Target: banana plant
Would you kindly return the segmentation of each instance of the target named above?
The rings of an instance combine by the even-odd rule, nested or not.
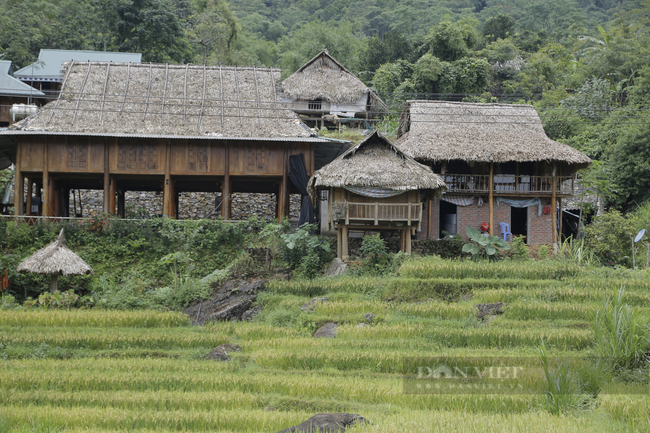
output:
[[[476,259],[484,258],[483,259],[493,260],[497,258],[497,252],[510,250],[510,245],[498,236],[486,236],[482,234],[474,227],[466,227],[466,233],[470,240],[469,242],[463,245],[462,252],[471,254]]]

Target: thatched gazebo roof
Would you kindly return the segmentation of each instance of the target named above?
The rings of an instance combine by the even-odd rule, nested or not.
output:
[[[68,276],[69,275],[82,275],[94,273],[92,268],[82,259],[64,245],[65,241],[65,237],[63,228],[56,240],[56,241],[37,251],[31,256],[18,265],[17,272],[24,273],[48,274],[52,276],[51,291],[54,292],[57,288],[57,279],[58,275]]]
[[[591,164],[590,158],[568,145],[551,140],[547,137],[540,119],[534,107],[530,105],[468,103],[440,101],[408,101],[400,117],[396,145],[407,154],[419,161],[430,162],[457,160],[472,162],[487,162],[502,163],[511,161],[522,162],[544,161],[565,163],[576,169],[585,168]]]
[[[335,104],[351,104],[357,102],[365,95],[370,95],[370,105],[381,111],[388,112],[388,107],[378,96],[359,79],[331,56],[327,50],[323,50],[294,73],[282,82],[282,88],[286,96],[295,100],[315,100],[320,99]]]
[[[63,65],[66,74],[59,99],[44,106],[39,112],[12,127],[22,133],[63,133],[85,135],[99,134],[160,136],[210,138],[256,138],[294,140],[308,140],[316,134],[304,125],[296,114],[281,103],[279,94],[281,70],[268,68],[98,62],[70,62]]]
[[[333,161],[314,173],[308,184],[308,189],[312,195],[316,189],[326,187],[373,187],[386,189],[406,191],[415,190],[434,190],[436,195],[440,195],[446,188],[444,181],[428,167],[421,164],[405,154],[380,133],[376,131],[363,140]]]

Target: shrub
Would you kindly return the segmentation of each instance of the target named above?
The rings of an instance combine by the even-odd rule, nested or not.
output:
[[[462,252],[465,253],[470,253],[476,259],[497,260],[499,251],[505,251],[510,249],[510,246],[503,240],[497,236],[484,236],[475,227],[467,227],[466,232],[471,241],[463,245]]]
[[[610,366],[615,370],[621,370],[647,367],[646,352],[650,343],[650,328],[643,323],[641,317],[635,312],[631,310],[629,305],[624,302],[624,291],[622,287],[615,298],[608,297],[603,304],[603,308],[597,312],[594,328],[595,344],[595,351],[601,357],[610,362]]]
[[[374,235],[364,237],[362,243],[360,250],[364,257],[364,266],[361,273],[380,275],[384,273],[388,267],[390,259],[386,242],[381,237],[379,233]]]
[[[632,247],[630,235],[636,232],[636,222],[633,216],[627,217],[615,210],[611,210],[595,218],[594,222],[585,228],[585,244],[594,251],[597,257],[603,265],[610,266],[614,266],[619,265],[628,267],[632,267]]]
[[[538,249],[538,255],[541,260],[544,260],[548,258],[549,254],[549,246],[547,245],[541,245]]]
[[[66,292],[61,293],[58,290],[53,293],[48,292],[44,293],[39,296],[38,303],[44,308],[59,308],[68,309],[73,307],[76,303],[79,297],[71,290]]]
[[[525,243],[524,238],[520,236],[516,236],[512,241],[512,253],[513,259],[518,260],[528,260],[529,254],[528,248]]]
[[[464,243],[461,235],[457,234],[449,237],[446,232],[443,232],[444,236],[443,239],[437,240],[430,240],[425,242],[431,254],[437,255],[444,259],[450,259],[462,257],[462,250]]]
[[[281,237],[284,243],[283,254],[287,263],[292,270],[298,268],[298,273],[308,278],[315,277],[324,264],[332,260],[331,248],[328,240],[320,236],[316,236],[311,233],[316,229],[315,225],[304,224],[293,233],[282,234]],[[299,268],[302,264],[302,269]]]

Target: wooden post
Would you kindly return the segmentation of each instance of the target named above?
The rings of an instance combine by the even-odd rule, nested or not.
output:
[[[551,204],[552,214],[552,241],[556,249],[557,247],[557,202],[556,197],[557,177],[555,171],[555,166],[553,167],[552,190]]]
[[[405,230],[405,251],[407,254],[411,254],[411,229],[410,224]]]
[[[53,293],[58,290],[58,274],[53,274],[51,275],[50,292]]]
[[[562,238],[563,226],[563,218],[562,203],[562,199],[558,197],[559,207],[559,233],[558,238],[560,242],[562,242]]]
[[[49,193],[50,189],[50,183],[48,167],[48,146],[47,139],[45,136],[43,139],[43,166],[42,177],[43,175],[42,184],[43,182],[42,191],[42,216],[46,217],[51,216],[51,210],[49,202],[50,197]]]
[[[114,217],[116,214],[116,197],[117,183],[115,177],[111,176],[109,182],[109,211],[108,209],[109,214],[113,215]]]
[[[27,180],[28,184],[27,185],[27,195],[25,209],[25,215],[31,215],[32,200],[33,190],[33,183],[32,181],[29,177]]]
[[[348,243],[348,229],[347,225],[344,225],[342,229],[342,258],[346,260],[349,256]]]
[[[163,206],[162,213],[164,218],[169,218],[171,215],[171,179],[170,175],[171,169],[171,143],[168,138],[166,142],[165,175],[163,186]]]
[[[24,180],[21,169],[21,143],[19,142],[17,146],[16,153],[15,175],[14,186],[14,215],[18,216],[23,214],[24,192]]]
[[[493,187],[494,171],[494,165],[492,161],[490,164],[489,191],[489,235],[491,236],[493,235],[494,215],[494,202],[493,193],[494,185]]]
[[[342,228],[340,227],[338,228],[337,229],[337,257],[340,259],[342,259]]]
[[[375,202],[374,213],[375,211],[374,225],[378,225],[378,215],[379,211],[378,202]]]
[[[427,236],[427,240],[430,240],[432,235],[432,209],[434,201],[430,199],[428,203],[428,215]]]
[[[289,215],[289,197],[288,170],[289,166],[288,161],[288,150],[286,145],[284,146],[283,161],[283,174],[281,188],[280,202],[281,214],[281,218],[288,217]]]
[[[104,188],[103,207],[103,213],[109,213],[110,209],[110,202],[109,198],[110,194],[109,186],[110,182],[110,176],[109,169],[110,171],[109,158],[109,143],[108,138],[104,138],[104,169],[103,184]]]
[[[225,150],[225,164],[224,181],[222,185],[222,216],[224,220],[231,220],[231,185],[229,169],[229,152],[230,144],[227,142]]]

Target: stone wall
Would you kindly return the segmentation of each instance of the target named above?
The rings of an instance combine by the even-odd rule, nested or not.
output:
[[[239,220],[248,219],[252,214],[267,220],[275,218],[276,214],[276,194],[244,193],[232,193],[232,220]],[[216,204],[216,199],[221,199],[221,193],[191,192],[181,192],[179,196],[179,203],[178,214],[179,219],[196,219],[205,218],[212,213],[211,218],[217,218],[221,216],[221,210],[214,212]],[[159,192],[146,192],[128,191],[125,196],[125,203],[128,214],[132,217],[158,217],[162,211],[162,200],[163,194]],[[98,215],[102,212],[103,204],[103,190],[79,190],[81,194],[81,200],[83,211],[82,217]],[[293,193],[290,197],[290,219],[297,219],[300,210],[301,196]],[[74,215],[72,191],[70,197],[70,214]],[[76,204],[76,211],[79,212],[79,195],[75,190]]]

